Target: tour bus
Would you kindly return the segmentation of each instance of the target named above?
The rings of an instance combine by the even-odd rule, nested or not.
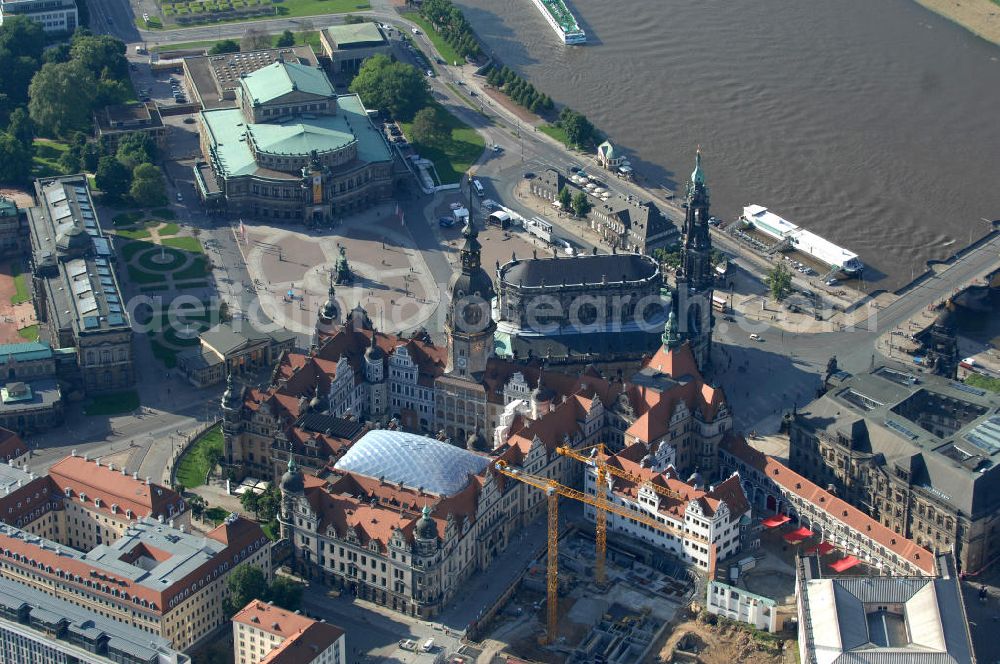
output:
[[[482,198],[485,194],[485,190],[481,183],[478,179],[474,179],[472,183],[477,195]]]

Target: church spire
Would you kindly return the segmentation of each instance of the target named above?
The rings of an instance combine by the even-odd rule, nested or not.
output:
[[[673,350],[679,346],[681,341],[678,331],[678,325],[675,311],[672,308],[665,325],[663,334],[661,338],[663,346],[669,350]]]
[[[696,153],[696,164],[691,176],[691,180],[692,184],[699,184],[704,185],[705,181],[704,174],[701,164],[701,155],[700,146],[698,146]]]

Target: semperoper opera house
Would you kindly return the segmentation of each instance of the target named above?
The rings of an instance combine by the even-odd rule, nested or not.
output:
[[[373,124],[357,95],[337,95],[322,68],[280,60],[242,76],[235,91],[236,107],[204,110],[199,114],[201,150],[207,163],[195,165],[196,183],[205,205],[223,208],[233,214],[316,225],[333,223],[338,218],[364,209],[391,196],[394,184],[394,161],[387,142]]]
[[[938,376],[908,373],[885,366],[863,375],[835,372],[827,381],[828,392],[795,415],[790,428],[790,462],[792,469],[822,486],[831,486],[837,495],[919,545],[943,551],[954,548],[963,571],[974,572],[995,558],[1000,549],[1000,538],[995,533],[1000,517],[1000,396]]]

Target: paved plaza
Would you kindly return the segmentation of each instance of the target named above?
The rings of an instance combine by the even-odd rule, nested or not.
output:
[[[359,304],[367,310],[376,326],[387,332],[409,331],[420,326],[431,317],[438,305],[440,293],[406,226],[395,214],[392,205],[384,205],[350,218],[332,230],[316,230],[248,224],[245,241],[241,239],[241,246],[250,274],[255,280],[261,308],[267,316],[287,329],[302,334],[310,334],[315,324],[316,311],[326,299],[330,276],[344,247],[353,276],[351,284],[336,286],[336,298],[343,312]]]

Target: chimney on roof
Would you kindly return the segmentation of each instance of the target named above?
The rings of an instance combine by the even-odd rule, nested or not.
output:
[[[163,524],[165,520],[163,515],[161,514],[159,515],[158,515],[157,519],[160,524]]]
[[[148,477],[145,477],[145,482],[144,480],[145,485],[149,486],[150,484],[150,477],[146,476]]]
[[[100,467],[101,465],[101,458],[99,457],[95,457],[95,462],[96,466]]]
[[[123,466],[121,469],[121,473],[123,476],[127,476],[128,475],[127,468]]]
[[[109,470],[114,471],[115,469],[115,468],[113,463],[109,463],[108,466]]]
[[[88,453],[84,453],[83,457],[84,461],[89,461],[89,455]]]
[[[76,457],[77,456],[77,452],[75,448],[74,447],[71,451],[71,455],[72,457]]]

